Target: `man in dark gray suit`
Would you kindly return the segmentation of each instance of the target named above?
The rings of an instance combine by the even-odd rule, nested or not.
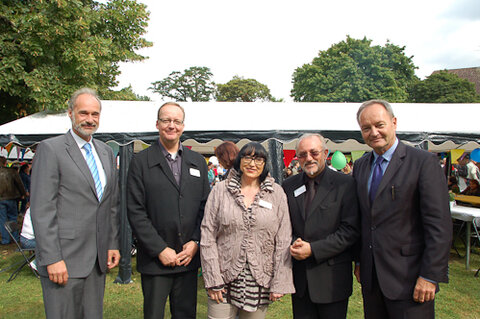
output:
[[[382,100],[372,100],[361,104],[356,117],[364,140],[374,150],[355,162],[353,173],[357,186],[361,216],[361,241],[359,251],[359,261],[354,272],[362,286],[365,318],[369,319],[408,318],[417,318],[421,319],[434,318],[434,300],[439,282],[448,282],[448,262],[452,233],[452,228],[446,179],[435,155],[403,144],[396,137],[397,120],[389,103]]]
[[[300,138],[296,150],[303,172],[293,176],[284,181],[283,187],[287,196],[294,240],[290,250],[293,260],[293,270],[296,293],[292,295],[293,314],[295,319],[311,319],[346,318],[349,297],[352,292],[352,264],[353,258],[352,247],[359,237],[359,217],[355,184],[352,177],[329,169],[325,164],[328,153],[324,138],[318,134],[306,134]]]
[[[144,297],[144,318],[163,318],[166,300],[169,299],[172,318],[183,319],[196,318],[197,279],[198,269],[200,264],[198,251],[200,236],[200,226],[203,216],[204,208],[210,189],[206,161],[201,155],[183,146],[179,141],[183,132],[185,115],[183,108],[177,103],[169,102],[159,107],[156,126],[159,131],[159,140],[154,142],[149,148],[135,155],[131,162],[127,182],[127,203],[129,222],[138,241],[137,266],[142,278],[142,289]]]
[[[92,137],[99,124],[101,104],[95,92],[90,89],[81,89],[74,93],[68,104],[68,114],[72,123],[72,129],[64,135],[48,139],[38,145],[34,159],[31,186],[31,215],[36,239],[37,263],[41,279],[46,314],[47,318],[103,318],[103,301],[106,271],[116,266],[119,261],[118,239],[119,233],[117,212],[118,190],[115,158],[110,147]]]

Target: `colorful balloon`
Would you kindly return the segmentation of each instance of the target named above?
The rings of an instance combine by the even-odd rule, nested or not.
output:
[[[336,169],[339,170],[343,169],[346,165],[347,161],[345,156],[342,152],[338,151],[334,151],[336,152],[332,155],[331,162],[332,166]]]
[[[473,161],[478,162],[480,162],[480,148],[476,148],[478,149],[475,149],[471,152],[470,157]]]

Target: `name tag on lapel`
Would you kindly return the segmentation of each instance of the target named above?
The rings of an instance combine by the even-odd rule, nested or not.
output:
[[[199,170],[194,168],[190,168],[190,175],[197,177],[198,177],[202,176],[200,175],[200,171]]]
[[[306,192],[306,188],[305,185],[300,186],[302,187],[297,188],[294,192],[294,196],[297,197],[302,194]]]
[[[273,206],[272,207],[272,203],[267,202],[263,200],[260,200],[259,202],[259,206],[266,208],[271,210]]]

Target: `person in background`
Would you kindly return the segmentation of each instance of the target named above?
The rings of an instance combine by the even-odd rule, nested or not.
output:
[[[235,160],[239,151],[238,147],[234,143],[230,141],[226,141],[221,144],[215,148],[215,156],[217,157],[220,164],[223,168],[227,170],[222,176],[221,181],[227,178],[229,171],[233,166]]]
[[[213,186],[215,183],[215,179],[214,164],[210,162],[209,161],[207,165],[208,171],[208,179],[210,187],[214,187]]]
[[[465,190],[460,193],[463,195],[476,196],[480,196],[480,190],[479,183],[478,181],[474,179],[470,179],[469,182],[469,184]]]
[[[28,207],[25,212],[25,215],[24,215],[22,227],[20,235],[20,244],[23,249],[34,249],[36,248],[36,244],[34,232],[30,213],[30,208]],[[31,267],[36,270],[37,270],[36,260],[35,259],[30,262]]]
[[[352,169],[349,163],[347,163],[344,168],[341,169],[341,172],[347,175],[352,175]]]
[[[297,160],[293,160],[291,163],[292,175],[294,175],[299,174],[301,170],[299,161]]]
[[[280,299],[283,295],[294,292],[289,248],[292,238],[286,197],[281,187],[269,176],[266,164],[268,156],[264,147],[260,143],[251,142],[242,147],[226,180],[215,185],[208,199],[201,228],[201,247],[200,251],[204,281],[208,296],[208,318],[214,319],[233,319],[238,315],[240,319],[247,318],[264,318],[269,304]]]
[[[20,179],[21,179],[27,193],[26,197],[21,199],[20,202],[19,211],[19,215],[24,215],[30,200],[29,196],[30,194],[30,190],[31,176],[30,178],[31,164],[29,163],[25,163],[21,165],[19,173]]]
[[[20,236],[20,243],[22,247],[22,248],[29,249],[33,249],[36,247],[36,243],[35,238],[32,222],[30,214],[30,208],[28,208],[25,213],[23,221],[22,228]]]
[[[18,173],[17,169],[6,167],[7,159],[0,155],[0,216],[1,244],[5,245],[9,244],[11,240],[9,235],[4,226],[5,222],[10,221],[16,221],[18,216],[18,207],[17,200],[27,197],[27,193]],[[18,239],[19,234],[16,231],[13,235]]]
[[[460,193],[460,189],[459,189],[457,177],[453,175],[451,175],[448,179],[448,187],[449,191],[450,191],[455,194],[459,194]]]
[[[467,177],[466,175],[467,180],[471,180],[473,179],[480,183],[480,169],[477,167],[476,162],[471,159],[469,154],[466,154],[465,156],[467,171]]]

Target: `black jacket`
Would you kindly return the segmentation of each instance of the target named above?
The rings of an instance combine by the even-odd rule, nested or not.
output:
[[[177,183],[157,141],[147,149],[135,155],[130,164],[127,183],[127,201],[128,217],[133,231],[138,241],[137,266],[138,271],[143,274],[156,275],[175,273],[196,269],[200,264],[198,251],[193,261],[187,266],[173,267],[164,267],[157,256],[167,247],[172,248],[178,253],[182,250],[183,245],[191,240],[200,241],[200,226],[203,216],[204,208],[210,189],[207,174],[207,167],[204,157],[184,147],[182,155],[182,166],[180,188]]]

